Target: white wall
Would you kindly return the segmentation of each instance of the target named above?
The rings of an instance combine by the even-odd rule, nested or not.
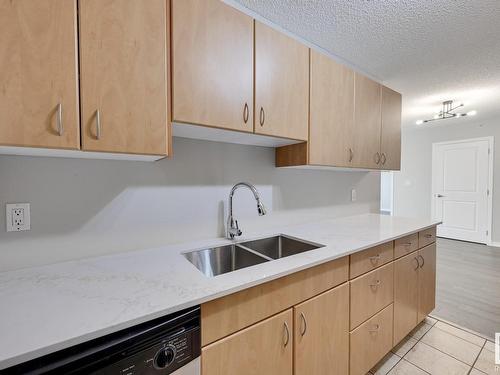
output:
[[[32,231],[28,232],[5,233],[5,214],[0,210],[0,270],[5,270],[189,240],[223,236],[226,198],[232,185],[241,180],[247,180],[257,186],[270,214],[258,218],[254,199],[249,191],[237,191],[235,198],[235,213],[243,230],[253,230],[276,223],[283,224],[317,219],[326,213],[337,216],[379,211],[380,178],[377,172],[350,172],[289,169],[275,169],[274,164],[274,149],[268,148],[174,138],[174,158],[154,163],[0,156],[0,207],[9,202],[31,202]],[[357,188],[357,202],[350,203],[350,188]]]
[[[393,172],[389,171],[381,172],[381,199],[380,208],[381,212],[391,214],[393,213]]]
[[[438,122],[417,128],[403,129],[402,136],[402,165],[401,172],[396,172],[394,179],[394,213],[398,216],[431,217],[432,171],[432,143],[489,136],[495,136],[494,157],[493,217],[492,241],[500,242],[500,125],[497,120],[473,125],[460,123],[460,120],[449,120],[443,126]]]

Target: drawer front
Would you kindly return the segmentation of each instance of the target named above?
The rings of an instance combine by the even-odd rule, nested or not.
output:
[[[414,251],[418,250],[419,246],[419,233],[414,233],[414,234],[395,240],[394,249],[394,257],[395,259],[406,255]]]
[[[394,247],[393,241],[386,243],[378,246],[350,255],[350,280],[356,277],[379,267],[393,260],[394,255],[393,251]]]
[[[419,235],[418,244],[419,242],[418,248],[422,248],[436,241],[436,227],[433,227],[419,232],[418,237]]]
[[[350,375],[364,375],[388,353],[392,348],[393,324],[393,305],[391,304],[373,317],[350,333]]]
[[[201,315],[202,347],[219,339],[251,325],[330,289],[347,281],[348,277],[348,256],[326,263],[259,285],[241,291],[206,303],[201,305]]]
[[[353,329],[393,302],[394,294],[394,265],[392,262],[384,266],[368,273],[355,279],[350,282],[351,291],[350,320],[350,329]]]

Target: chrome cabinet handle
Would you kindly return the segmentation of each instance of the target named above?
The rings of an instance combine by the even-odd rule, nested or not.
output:
[[[265,113],[263,107],[261,107],[260,110],[260,114],[259,121],[261,126],[263,126],[265,121]]]
[[[380,153],[378,151],[374,156],[374,160],[377,165],[380,163],[381,159]]]
[[[249,108],[248,103],[245,103],[244,108],[243,114],[243,118],[245,125],[248,121],[249,117]]]
[[[101,137],[101,127],[100,110],[98,109],[97,108],[95,116],[96,118],[96,140],[99,140]]]
[[[431,238],[434,236],[431,234],[427,234],[423,237],[427,238]]]
[[[410,242],[402,244],[406,247],[409,247],[413,244]]]
[[[375,283],[371,284],[370,283],[370,287],[374,288],[378,287],[381,283],[381,282],[380,280],[376,280]]]
[[[414,259],[417,263],[417,267],[413,269],[415,270],[414,271],[418,270],[420,267],[420,263],[418,259],[418,257],[414,257]]]
[[[287,347],[288,343],[289,345],[290,337],[290,333],[289,328],[287,322],[284,322],[284,328],[285,338],[284,347]]]
[[[425,260],[423,256],[419,255],[418,254],[418,258],[422,259],[422,264],[421,266],[419,262],[419,267],[422,268],[423,268],[424,264],[425,264]]]
[[[301,319],[303,323],[303,328],[300,332],[301,336],[304,336],[306,334],[307,330],[307,322],[304,313],[301,312],[300,315]],[[302,328],[302,323],[301,326]]]
[[[380,259],[380,254],[377,254],[377,255],[370,257],[369,256],[370,261],[374,264],[378,263],[378,262]]]
[[[57,114],[56,118],[58,133],[59,136],[62,136],[64,132],[63,122],[62,117],[62,103],[58,103],[57,108]]]
[[[386,157],[385,153],[382,153],[381,156],[381,164],[384,165],[385,165],[386,161]]]
[[[354,154],[352,148],[349,148],[349,162],[352,162]]]
[[[372,329],[369,330],[369,332],[377,332],[379,330],[380,326],[379,324],[375,324]]]

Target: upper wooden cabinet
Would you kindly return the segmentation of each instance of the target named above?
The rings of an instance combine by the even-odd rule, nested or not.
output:
[[[202,349],[202,374],[207,375],[215,374],[220,375],[258,375],[262,374],[285,375],[292,375],[293,371],[292,365],[293,331],[292,310],[290,309],[207,346]]]
[[[381,160],[380,164],[382,169],[396,170],[400,170],[401,154],[401,123],[402,97],[399,93],[384,86],[382,86],[382,99],[381,114],[382,118],[381,135]]]
[[[261,23],[256,21],[255,26],[255,108],[254,125],[255,133],[301,140],[308,140],[309,85],[309,48],[293,39]]]
[[[351,166],[353,154],[353,140],[354,104],[354,72],[350,69],[337,63],[330,58],[319,52],[311,50],[310,115],[309,156],[309,164],[315,165],[334,166]]]
[[[0,0],[0,145],[32,147],[46,147],[70,149],[78,149],[80,144],[79,125],[78,98],[76,11],[76,0]]]
[[[80,71],[82,146],[83,150],[139,154],[166,155],[168,151],[169,137],[167,98],[167,36],[168,2],[164,0],[137,1],[133,0],[108,1],[96,0],[85,0],[79,2],[80,28]]]
[[[356,72],[355,77],[355,109],[354,114],[353,145],[353,166],[364,168],[379,168],[381,158],[380,153],[381,113],[381,85],[378,83]]]
[[[231,129],[242,131],[253,132],[253,31],[254,23],[253,19],[218,0],[172,0],[172,79],[173,101],[172,116],[174,121]]]

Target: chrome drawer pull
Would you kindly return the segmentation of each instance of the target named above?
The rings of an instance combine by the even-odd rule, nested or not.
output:
[[[431,238],[434,236],[431,234],[427,234],[426,233],[425,238]]]
[[[56,118],[57,122],[58,135],[61,136],[63,135],[64,130],[62,116],[62,103],[58,103],[57,108],[57,114]]]
[[[425,262],[424,256],[423,258],[421,255],[418,255],[419,258],[422,259],[422,264],[421,266],[419,262],[420,269],[421,268],[424,266]]]
[[[307,330],[307,322],[304,313],[301,312],[300,315],[301,319],[303,323],[303,328],[300,332],[301,336],[304,336],[306,334]],[[302,327],[302,324],[301,325]]]
[[[287,322],[284,322],[285,339],[284,346],[285,348],[289,344],[290,338],[290,333],[289,328]]]
[[[414,257],[414,259],[417,263],[417,267],[413,269],[415,270],[414,271],[418,270],[420,267],[420,263],[418,259],[418,257]]]
[[[377,332],[379,330],[380,326],[379,324],[375,324],[372,329],[369,330],[369,332]]]
[[[243,115],[244,123],[246,124],[248,122],[249,116],[249,108],[248,103],[245,103],[244,108]]]
[[[370,260],[373,264],[378,263],[378,262],[380,259],[380,254],[378,254],[376,255],[368,258],[370,259]]]
[[[381,281],[380,280],[376,280],[374,284],[370,284],[370,287],[376,288],[377,287],[381,284]]]

